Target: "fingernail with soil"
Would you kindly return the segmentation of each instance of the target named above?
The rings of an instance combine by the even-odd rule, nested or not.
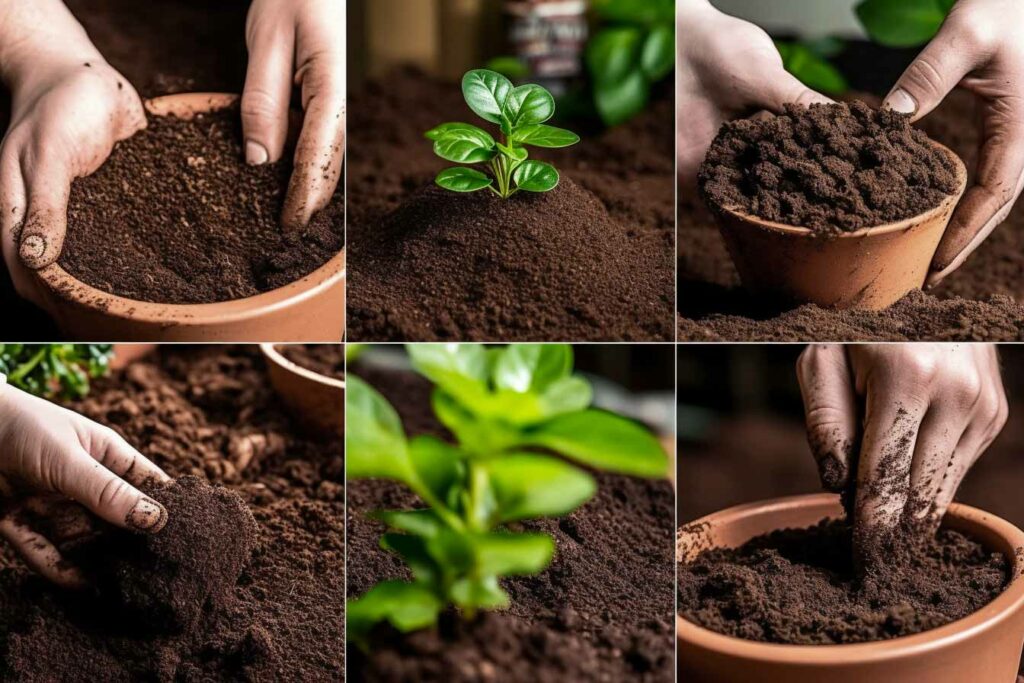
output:
[[[46,249],[46,241],[42,236],[36,235],[31,235],[24,238],[21,243],[20,250],[20,256],[22,261],[30,267],[37,267]]]
[[[820,458],[819,465],[819,474],[823,488],[830,491],[837,492],[841,491],[844,487],[847,474],[846,468],[842,460],[834,453],[829,453]]]
[[[259,165],[266,164],[269,159],[269,155],[265,147],[254,141],[247,141],[245,149],[246,158],[246,162],[251,165]]]
[[[899,113],[908,114],[914,114],[917,109],[917,102],[904,90],[900,88],[892,92],[890,96],[886,99],[884,106]]]
[[[164,527],[167,521],[167,513],[165,508],[157,502],[147,497],[142,497],[129,513],[126,521],[130,528],[151,533],[157,533]]]

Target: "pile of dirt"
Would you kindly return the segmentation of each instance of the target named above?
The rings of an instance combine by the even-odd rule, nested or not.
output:
[[[287,344],[276,346],[277,350],[288,360],[304,368],[328,377],[343,380],[345,376],[345,346],[338,344]]]
[[[809,107],[787,104],[783,115],[744,119],[724,124],[709,149],[699,173],[700,190],[709,207],[731,209],[780,223],[805,227],[825,236],[907,219],[928,211],[959,190],[955,162],[931,143],[924,131],[911,127],[908,116],[885,110],[873,109],[860,100],[849,103],[814,104]]]
[[[674,578],[672,557],[673,491],[667,483],[598,473],[599,492],[593,500],[564,518],[524,522],[522,529],[552,534],[558,545],[554,561],[540,576],[508,578],[501,583],[512,597],[508,610],[486,613],[470,623],[454,613],[445,613],[438,627],[404,635],[382,628],[374,633],[368,651],[350,648],[349,681],[449,680],[454,683],[499,680],[533,680],[543,683],[571,680],[672,681],[674,674]],[[383,526],[367,516],[372,510],[419,507],[423,503],[403,488],[384,481],[349,482],[348,545],[350,571],[348,596],[357,597],[381,580],[410,577],[408,570],[396,557],[378,547]],[[350,369],[380,390],[398,411],[409,434],[445,435],[429,409],[429,384],[414,375],[361,367]]]
[[[250,167],[243,159],[240,116],[237,106],[191,119],[149,116],[149,127],[117,145],[108,160],[93,175],[73,181],[69,202],[67,238],[58,263],[74,276],[99,289],[133,299],[161,303],[208,303],[252,296],[294,282],[319,267],[344,248],[344,205],[341,186],[329,206],[314,216],[305,231],[286,234],[279,223],[291,169],[288,152],[278,163]]]
[[[152,495],[168,507],[168,525],[154,537],[137,541],[150,552],[133,558],[129,543],[114,557],[142,570],[135,579],[178,563],[179,571],[143,587],[127,574],[119,588],[131,604],[170,604],[171,622],[152,622],[145,629],[116,609],[108,594],[66,594],[51,587],[5,550],[0,556],[0,679],[15,681],[62,680],[287,680],[338,681],[344,676],[344,463],[342,442],[309,438],[295,426],[271,390],[258,348],[224,346],[196,348],[178,346],[96,382],[89,397],[69,407],[113,428],[180,483]],[[197,590],[209,592],[198,617],[189,623],[194,604],[168,598],[168,593],[200,600],[186,574],[220,577]],[[232,578],[253,540],[251,556],[235,583]],[[240,509],[236,494],[252,512],[256,534]],[[188,475],[228,488],[210,490]],[[226,555],[207,562],[201,558],[214,551]],[[206,498],[206,506],[196,506],[196,498]]]
[[[459,88],[412,71],[402,71],[353,94],[349,131],[365,143],[350,149],[348,178],[354,201],[349,208],[349,335],[352,340],[496,340],[559,339],[672,340],[671,308],[674,302],[672,149],[673,111],[670,97],[658,98],[648,112],[626,125],[564,150],[544,150],[543,160],[553,162],[563,175],[558,189],[542,195],[519,194],[503,201],[486,191],[462,196],[435,188],[432,181],[445,162],[436,157],[422,133],[441,122],[466,116]]]
[[[864,578],[854,571],[851,528],[843,521],[827,520],[807,529],[784,529],[751,540],[739,548],[705,550],[693,562],[679,564],[679,612],[687,619],[719,633],[754,641],[796,644],[838,644],[884,640],[923,632],[963,618],[989,603],[1005,589],[1009,579],[1007,557],[987,550],[977,541],[953,530],[940,530],[937,535],[912,540],[902,534],[899,540],[888,544],[885,565]]]

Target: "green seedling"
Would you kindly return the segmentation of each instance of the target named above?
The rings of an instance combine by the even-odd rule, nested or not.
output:
[[[550,148],[567,147],[580,141],[574,132],[544,124],[555,114],[555,104],[552,95],[540,85],[527,84],[516,87],[508,78],[494,71],[479,69],[467,72],[462,81],[462,91],[469,108],[484,120],[499,126],[500,134],[497,140],[482,128],[466,123],[444,123],[424,134],[433,142],[435,154],[449,161],[465,164],[483,164],[491,170],[491,176],[475,168],[457,167],[445,169],[436,178],[436,183],[443,188],[457,192],[472,192],[488,188],[506,200],[520,190],[531,192],[546,192],[556,188],[560,175],[551,164],[528,159],[527,146]]]
[[[592,392],[588,382],[572,372],[572,349],[565,345],[516,344],[501,348],[472,344],[420,344],[407,347],[414,368],[433,383],[432,406],[437,418],[454,436],[452,443],[430,436],[407,438],[397,413],[383,397],[359,378],[350,376],[347,388],[347,475],[350,479],[379,478],[402,482],[426,504],[419,509],[382,511],[373,514],[390,528],[379,544],[403,559],[413,572],[413,581],[384,581],[347,605],[348,636],[363,645],[374,626],[384,622],[405,633],[434,625],[443,609],[454,605],[469,619],[480,610],[504,608],[510,599],[499,583],[503,576],[540,574],[548,565],[556,548],[549,534],[517,531],[508,525],[528,519],[566,515],[591,498],[597,489],[594,478],[574,462],[595,469],[653,478],[666,476],[668,459],[654,437],[640,425],[611,413],[591,408]]]
[[[776,41],[775,44],[783,60],[784,68],[811,89],[832,95],[842,94],[850,88],[840,72],[827,60],[842,50],[842,42],[836,39],[824,38],[816,41]]]
[[[113,354],[111,344],[0,344],[0,372],[6,375],[9,384],[33,394],[47,398],[82,398],[89,392],[90,379],[105,375],[109,369],[109,361]]]
[[[888,47],[915,47],[925,43],[935,36],[956,0],[862,0],[855,8],[856,14],[868,34],[875,42]]]

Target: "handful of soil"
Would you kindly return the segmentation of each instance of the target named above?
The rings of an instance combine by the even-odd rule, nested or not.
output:
[[[283,344],[276,348],[286,359],[299,366],[321,375],[341,380],[345,378],[345,347],[339,344]]]
[[[876,110],[859,101],[850,103],[814,104],[807,108],[788,104],[783,115],[725,123],[715,138],[700,169],[698,181],[703,198],[712,209],[729,208],[772,221],[806,228],[825,234],[847,232],[910,218],[932,209],[959,189],[955,161],[932,144],[925,133],[911,126],[908,116],[887,110]]]
[[[934,536],[902,537],[889,547],[885,566],[861,578],[854,569],[851,528],[845,521],[825,520],[807,529],[785,529],[755,538],[736,549],[708,549],[691,562],[679,565],[679,607],[682,617],[716,632],[753,641],[795,644],[840,644],[884,640],[927,631],[968,616],[996,598],[1010,582],[1008,562],[1004,555],[986,550],[981,543],[957,531],[942,529]]]
[[[279,223],[292,166],[289,160],[253,167],[243,162],[240,115],[236,107],[185,119],[149,116],[147,128],[119,144],[96,174],[73,181],[69,202],[67,236],[59,262],[64,269],[84,282],[103,291],[141,301],[181,304],[220,302],[256,295],[299,280],[324,264],[344,248],[344,204],[340,187],[330,205],[315,215],[304,232],[286,234]]]

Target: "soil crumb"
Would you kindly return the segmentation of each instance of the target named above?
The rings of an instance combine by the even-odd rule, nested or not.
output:
[[[338,344],[283,344],[276,347],[279,352],[288,360],[304,368],[325,376],[341,380],[345,378],[345,346]]]
[[[995,599],[1010,581],[1006,557],[985,549],[981,543],[957,531],[942,529],[934,536],[894,536],[885,549],[885,565],[862,577],[854,569],[851,527],[844,521],[824,520],[812,528],[781,530],[755,538],[737,549],[713,549],[702,552],[693,562],[679,564],[679,603],[681,616],[713,631],[749,640],[793,644],[839,644],[885,640],[927,631],[967,616]]]
[[[68,232],[59,264],[79,279],[103,291],[141,301],[182,304],[219,302],[251,296],[284,286],[312,273],[344,247],[344,203],[340,186],[329,206],[315,215],[305,231],[288,235],[279,224],[291,169],[290,151],[278,163],[249,167],[243,159],[239,108],[235,107],[186,119],[148,116],[148,128],[117,144],[111,155],[95,174],[73,181],[68,210]]]
[[[809,107],[787,104],[783,115],[740,120],[724,124],[710,148],[701,167],[698,181],[703,197],[709,206],[735,209],[776,222],[805,227],[822,234],[852,231],[909,218],[934,208],[958,189],[955,161],[932,144],[924,132],[911,126],[908,116],[885,110],[873,109],[862,101],[846,103],[813,104]]]

